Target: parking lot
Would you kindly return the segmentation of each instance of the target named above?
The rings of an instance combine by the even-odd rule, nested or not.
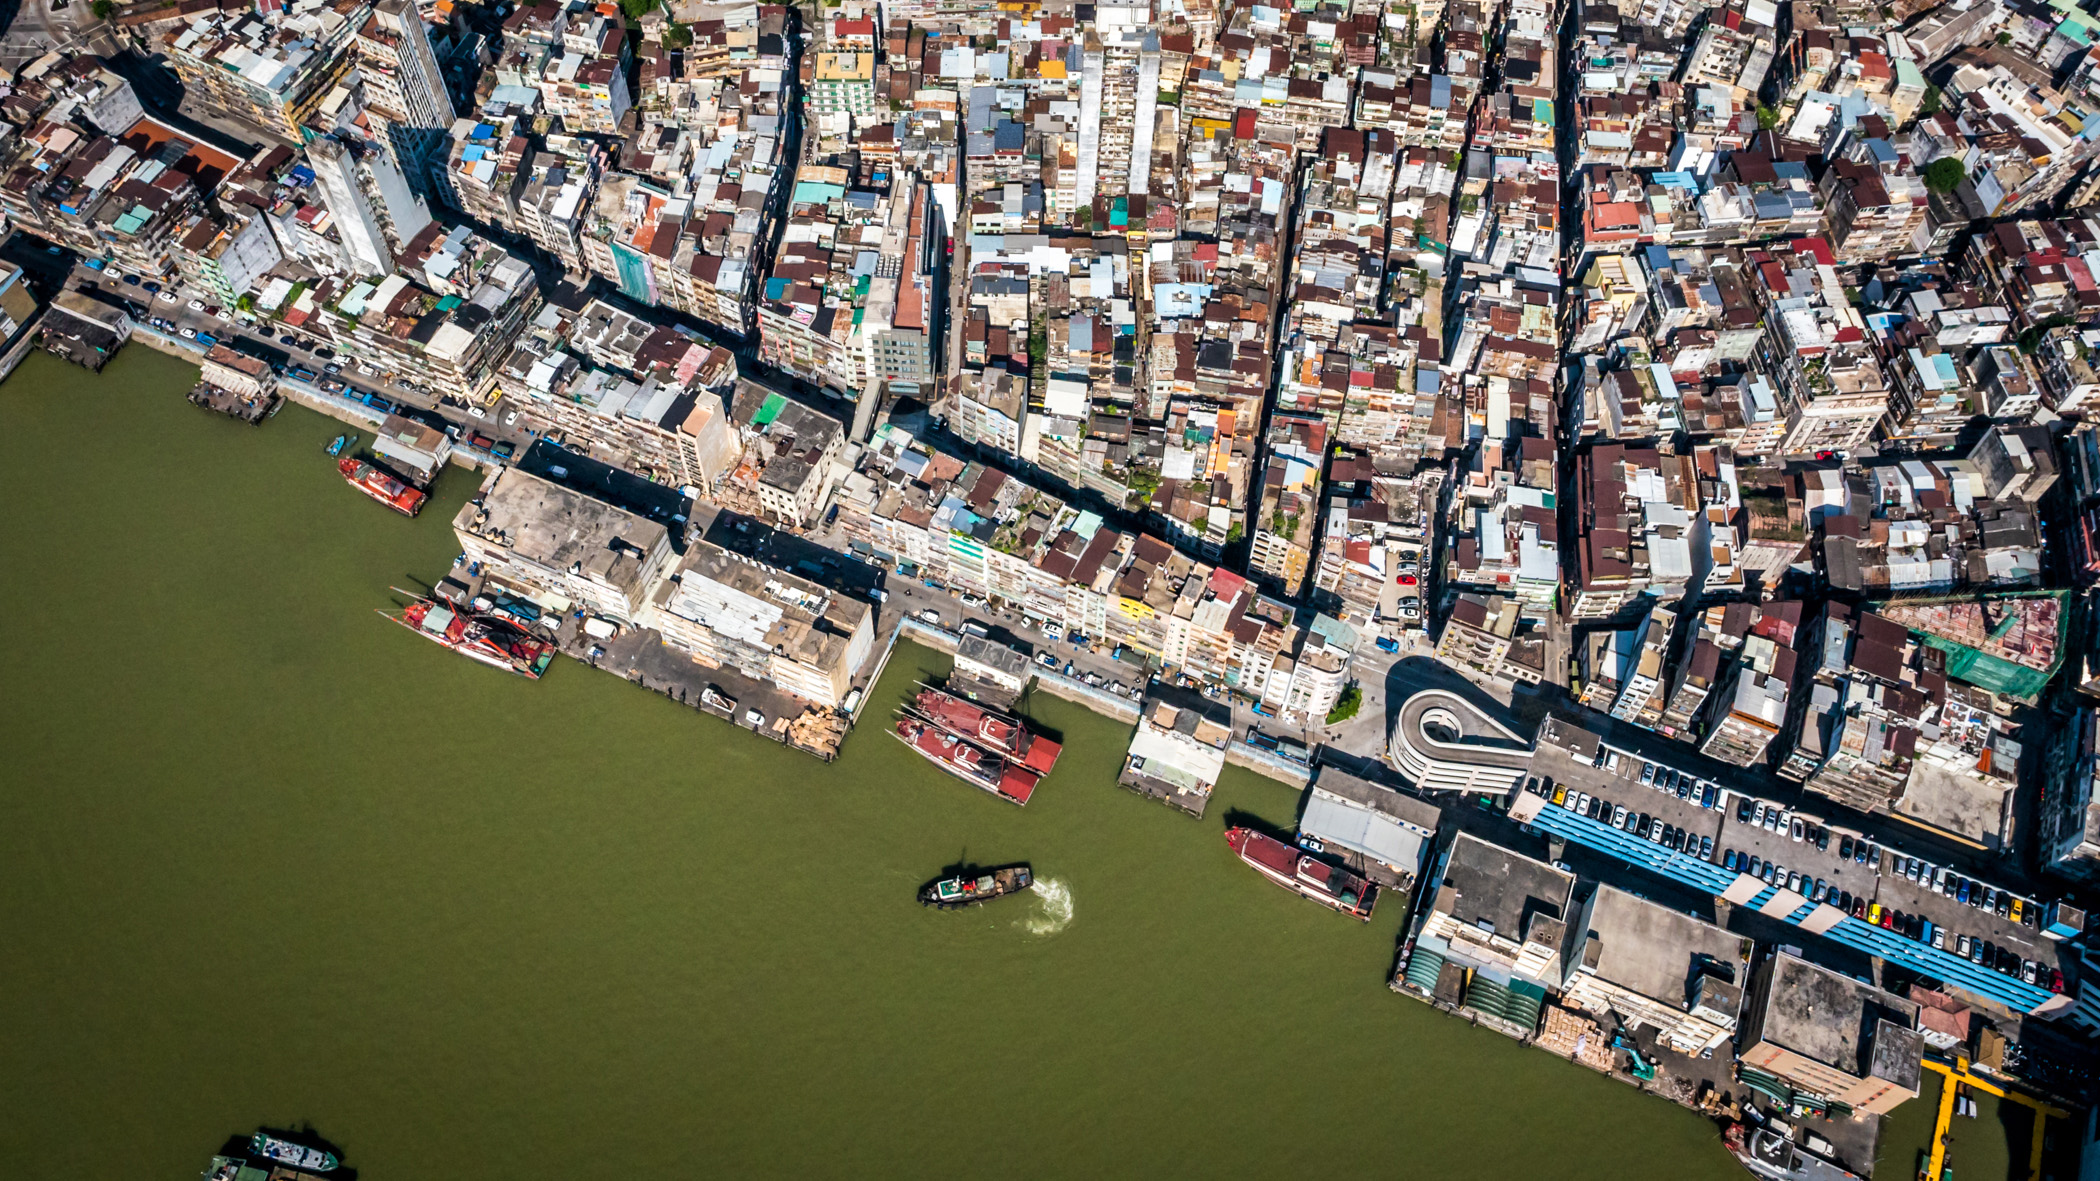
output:
[[[2063,988],[2055,942],[2041,934],[2043,908],[2032,900],[1882,845],[1809,809],[1786,807],[1602,742],[1596,734],[1551,717],[1541,729],[1534,771],[1552,784],[1548,794],[1564,807],[1573,805],[1607,824],[1834,906],[1859,918],[2045,988]]]

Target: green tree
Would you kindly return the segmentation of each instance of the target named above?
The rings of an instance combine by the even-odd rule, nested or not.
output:
[[[1941,88],[1929,85],[1920,102],[1917,112],[1919,117],[1929,117],[1938,113],[1941,108],[1943,97]]]
[[[672,22],[666,29],[662,37],[662,43],[666,48],[677,49],[689,47],[692,43],[693,36],[689,26]]]
[[[1756,108],[1756,117],[1758,125],[1761,130],[1771,130],[1779,124],[1781,118],[1780,113],[1774,108],[1759,104]]]
[[[1960,160],[1953,157],[1943,157],[1929,163],[1923,171],[1922,176],[1931,191],[1944,194],[1953,192],[1965,177],[1966,173]]]
[[[2012,39],[2011,34],[2007,32],[1999,32],[1996,36],[1996,42],[2000,47],[2010,46]]]
[[[105,21],[110,19],[116,11],[116,6],[112,0],[93,0],[91,7],[91,13],[95,19]]]
[[[1362,702],[1362,693],[1359,687],[1353,684],[1344,688],[1333,707],[1326,716],[1326,724],[1335,725],[1354,717],[1359,712]]]
[[[630,20],[638,20],[646,14],[654,10],[658,5],[658,0],[620,0],[620,7],[624,15]]]

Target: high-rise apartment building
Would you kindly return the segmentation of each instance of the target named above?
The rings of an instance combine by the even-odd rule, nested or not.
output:
[[[455,113],[418,7],[407,0],[381,0],[357,34],[355,45],[365,92],[367,120],[390,154],[396,168],[420,194],[431,192],[431,168],[442,163]]]

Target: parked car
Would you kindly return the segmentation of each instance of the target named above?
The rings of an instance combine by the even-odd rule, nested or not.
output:
[[[201,300],[197,299],[191,299],[187,301],[186,306],[193,311],[202,311],[205,306]]]

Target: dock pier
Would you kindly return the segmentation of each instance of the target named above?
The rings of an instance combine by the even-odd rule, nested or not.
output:
[[[259,425],[282,404],[283,399],[277,394],[243,394],[221,388],[206,382],[200,382],[187,394],[187,399],[194,404],[253,425]]]

